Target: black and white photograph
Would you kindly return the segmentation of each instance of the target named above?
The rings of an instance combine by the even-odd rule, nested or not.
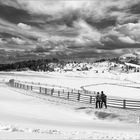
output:
[[[0,0],[0,140],[140,140],[140,0]]]

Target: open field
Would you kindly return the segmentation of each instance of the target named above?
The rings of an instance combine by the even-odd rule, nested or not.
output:
[[[19,72],[7,73],[4,72],[0,74],[1,83],[0,88],[0,139],[59,139],[83,139],[87,140],[98,139],[113,140],[117,139],[132,140],[140,140],[140,131],[139,133],[140,126],[137,122],[140,115],[140,110],[128,110],[111,108],[98,110],[99,109],[95,109],[94,105],[88,105],[81,103],[79,103],[42,95],[28,91],[23,90],[9,87],[2,83],[10,79],[14,79],[22,81],[38,82],[43,83],[50,84],[59,85],[67,87],[79,89],[83,86],[96,84],[109,83],[128,85],[133,85],[130,83],[133,83],[134,87],[138,86],[139,84],[126,80],[123,80],[126,78],[124,77],[120,79],[116,76],[112,76],[102,75],[94,75],[82,73],[83,74],[77,73],[78,74],[66,73],[62,74],[52,73],[23,72]],[[134,95],[137,88],[133,88],[133,94],[128,95],[123,94],[124,97],[129,98],[137,99],[138,94],[136,92],[137,96]],[[127,90],[131,87],[123,87]],[[112,92],[114,96],[118,92]],[[113,90],[112,86],[109,91]],[[108,90],[108,94],[112,95]],[[120,96],[123,92],[120,91]]]

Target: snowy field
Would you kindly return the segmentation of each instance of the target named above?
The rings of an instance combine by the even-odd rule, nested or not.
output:
[[[119,74],[106,72],[104,73],[94,73],[93,71],[85,72],[69,72],[63,73],[53,72],[49,73],[39,72],[34,72],[28,71],[30,72],[13,72],[6,74],[8,73],[0,73],[0,75],[4,77],[7,81],[10,79],[15,79],[21,81],[33,82],[45,84],[58,85],[58,86],[67,87],[80,90],[84,88],[85,89],[91,91],[103,91],[109,96],[111,96],[125,98],[140,99],[140,73],[136,73],[126,74],[125,73]]]
[[[30,72],[8,72],[10,73],[2,72],[0,74],[0,135],[0,139],[49,139],[47,140],[56,139],[65,139],[70,140],[79,139],[90,140],[94,139],[113,140],[129,140],[140,140],[140,124],[137,123],[140,115],[140,110],[129,110],[117,109],[111,108],[98,110],[93,106],[83,104],[56,98],[48,96],[41,95],[27,91],[22,90],[9,87],[3,83],[10,79],[14,79],[22,81],[37,82],[49,84],[59,85],[72,88],[80,89],[83,87],[89,90],[98,91],[104,90],[108,95],[122,97],[137,99],[140,99],[139,85],[138,80],[140,77],[139,73],[127,75],[128,74],[120,74],[104,73],[82,72],[72,73],[74,72],[61,73],[51,72],[53,73],[34,72],[28,71]],[[110,85],[111,82],[115,85]],[[129,93],[133,92],[133,94]]]

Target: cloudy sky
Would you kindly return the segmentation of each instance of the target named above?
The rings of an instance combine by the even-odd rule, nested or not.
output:
[[[33,54],[37,56],[42,55],[64,57],[107,57],[118,56],[127,53],[140,51],[140,0],[0,0],[0,57],[4,57],[2,54],[6,54],[5,57],[8,56],[14,52],[20,55],[21,50],[25,56],[26,52],[30,55]]]

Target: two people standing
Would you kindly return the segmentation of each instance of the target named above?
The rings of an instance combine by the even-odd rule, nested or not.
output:
[[[96,97],[96,108],[102,108],[104,104],[105,108],[107,108],[107,96],[103,93],[105,92],[101,91],[101,95],[98,91]]]

